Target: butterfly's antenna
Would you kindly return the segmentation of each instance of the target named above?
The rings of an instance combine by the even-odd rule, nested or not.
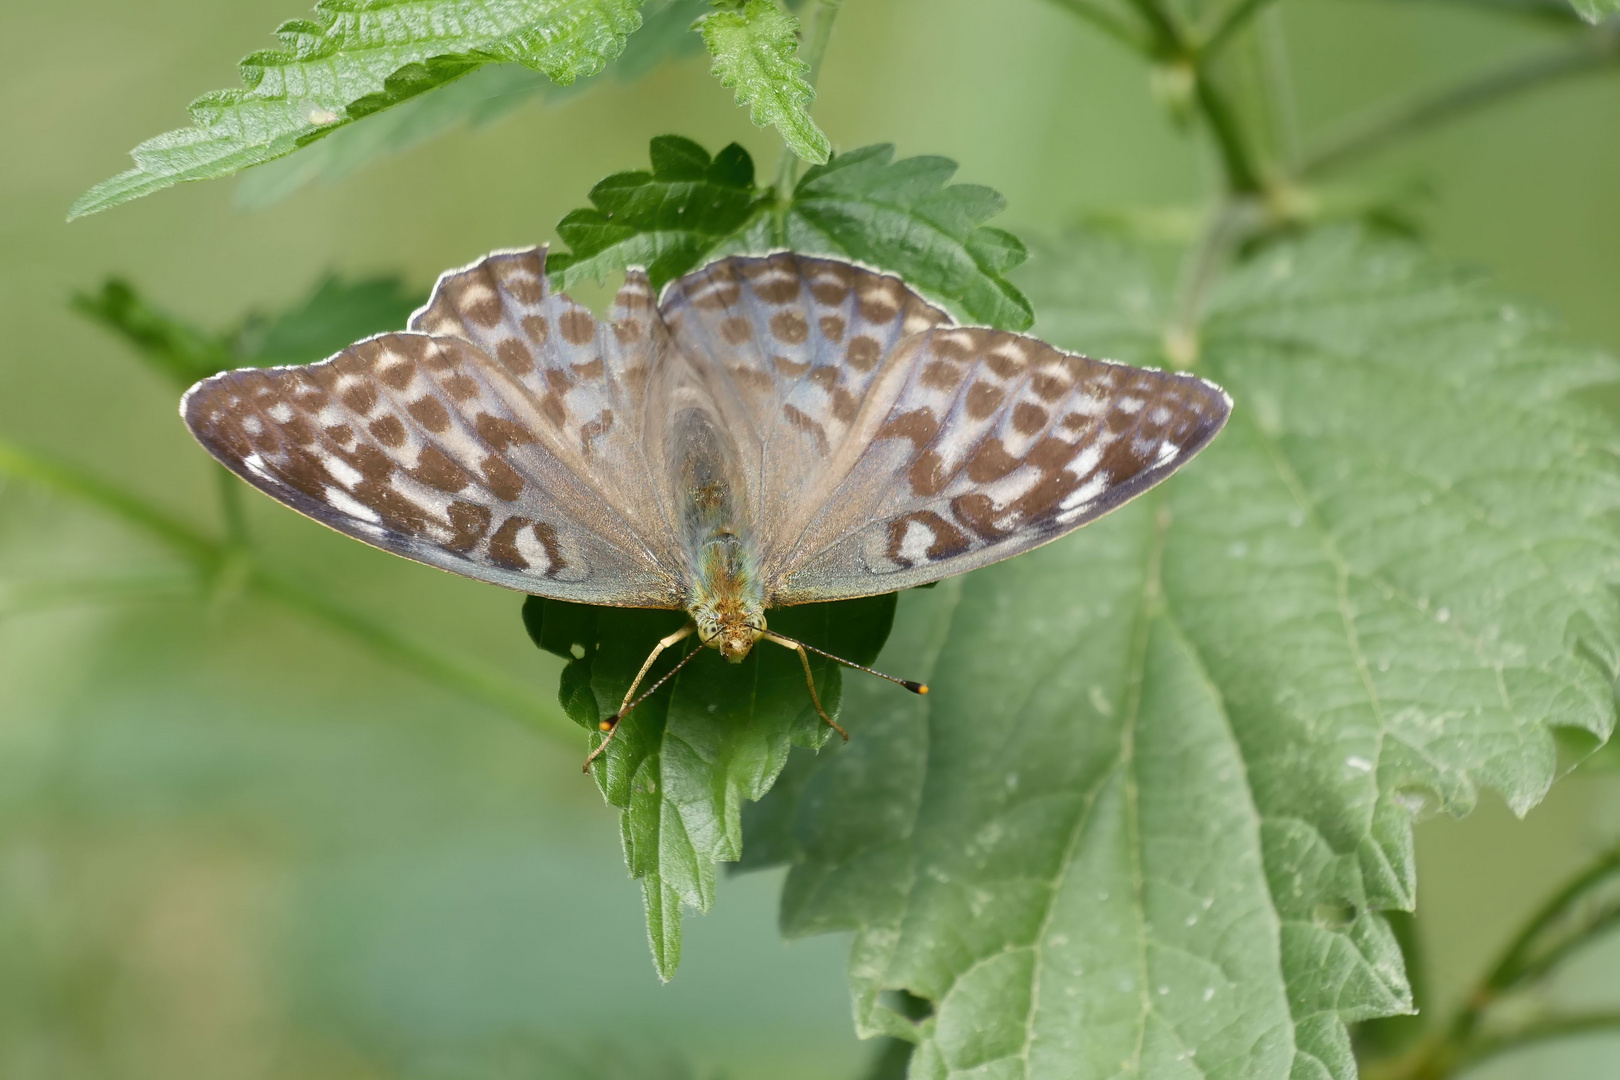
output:
[[[639,704],[658,690],[701,652],[702,648],[693,648],[673,668],[632,701],[624,705],[614,714],[600,722],[599,727],[608,732],[607,736],[588,756],[581,771],[588,772],[591,764],[605,749],[615,736],[623,718]]]
[[[769,635],[790,646],[798,646],[848,667],[860,670],[899,685],[916,694],[925,695],[930,691],[925,683],[902,679],[845,659],[798,640],[773,632]]]

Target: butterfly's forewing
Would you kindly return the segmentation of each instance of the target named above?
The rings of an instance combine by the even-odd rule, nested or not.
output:
[[[495,256],[443,278],[408,332],[370,338],[317,365],[228,372],[201,382],[183,399],[182,414],[198,440],[222,463],[261,490],[318,521],[385,550],[482,580],[558,599],[628,606],[679,607],[682,595],[678,546],[641,446],[643,399],[649,370],[667,345],[644,278],[629,279],[606,323],[546,287],[541,251]]]
[[[764,437],[758,544],[761,569],[772,604],[789,604],[867,595],[934,581],[1018,554],[1091,521],[1167,477],[1213,438],[1229,414],[1230,402],[1220,389],[1194,376],[1142,369],[1066,354],[1030,337],[986,329],[955,327],[896,279],[831,260],[782,255],[765,259],[733,258],[672,284],[662,306],[678,346],[701,351],[736,380]]]

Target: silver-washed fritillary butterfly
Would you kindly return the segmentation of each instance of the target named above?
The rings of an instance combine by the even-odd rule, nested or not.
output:
[[[631,271],[605,320],[548,287],[543,248],[496,254],[444,275],[405,331],[371,337],[318,364],[225,372],[196,384],[180,407],[195,438],[227,468],[286,505],[358,540],[443,569],[543,597],[605,605],[685,609],[692,620],[654,650],[592,757],[605,746],[659,652],[691,634],[738,662],[762,639],[797,650],[810,677],[805,645],[767,629],[767,608],[892,592],[983,566],[1042,545],[1108,512],[1168,477],[1218,434],[1232,407],[1223,390],[1200,378],[1070,355],[1027,335],[959,325],[896,278],[842,261],[789,254],[722,259],[669,284],[659,303],[642,271]]]

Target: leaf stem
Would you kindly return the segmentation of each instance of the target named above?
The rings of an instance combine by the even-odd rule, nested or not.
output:
[[[1306,157],[1300,171],[1305,176],[1333,170],[1408,136],[1512,96],[1552,82],[1598,69],[1620,59],[1620,30],[1607,24],[1582,33],[1579,40],[1554,52],[1526,60],[1517,60],[1438,92],[1427,93],[1390,107],[1380,108],[1372,115],[1352,122]]]
[[[553,710],[545,708],[537,694],[522,682],[423,647],[376,620],[333,601],[320,592],[259,568],[246,563],[243,584],[248,591],[273,600],[306,617],[348,634],[382,658],[518,720],[535,731],[566,740],[571,747],[579,747],[578,730]],[[249,557],[238,545],[215,540],[172,515],[133,496],[108,481],[5,442],[0,442],[0,472],[87,503],[153,536],[191,563],[205,580]],[[229,483],[238,484],[234,477],[224,474]]]
[[[1261,214],[1260,205],[1253,198],[1229,198],[1223,200],[1183,260],[1169,322],[1164,331],[1162,346],[1166,358],[1175,368],[1186,369],[1196,361],[1199,351],[1198,327],[1204,304],[1232,253],[1252,232]]]
[[[245,510],[242,500],[242,485],[239,479],[222,466],[216,466],[215,473],[226,534],[226,544],[233,549],[246,549],[249,541]]]
[[[1620,1012],[1592,1012],[1555,1017],[1529,1024],[1513,1032],[1496,1038],[1481,1041],[1454,1062],[1456,1069],[1472,1068],[1489,1058],[1534,1044],[1585,1034],[1608,1031],[1620,1031]]]
[[[1200,60],[1196,69],[1194,86],[1196,99],[1215,139],[1221,158],[1228,191],[1234,194],[1255,194],[1261,190],[1260,178],[1247,142],[1231,107],[1214,83],[1206,67]]]
[[[1554,923],[1568,912],[1589,890],[1620,869],[1620,848],[1606,853],[1578,875],[1535,913],[1507,948],[1498,962],[1481,982],[1451,1026],[1452,1037],[1466,1037],[1476,1028],[1483,1009],[1504,991],[1546,972],[1576,945],[1586,940],[1595,930],[1590,927],[1540,957],[1531,956],[1537,940]],[[1599,927],[1611,923],[1614,917],[1612,913],[1608,918],[1599,921]]]
[[[831,36],[833,25],[844,0],[818,0],[810,19],[810,28],[807,45],[802,52],[809,69],[806,78],[812,89],[816,87]],[[799,158],[784,141],[775,182],[776,203],[773,209],[773,230],[775,244],[787,247],[787,216],[791,206],[799,162]]]
[[[829,43],[834,22],[844,0],[819,0],[813,16],[809,45],[805,53],[805,59],[809,66],[807,80],[813,88],[817,85],[822,66]]]
[[[179,519],[128,494],[121,488],[68,465],[52,461],[5,442],[0,442],[0,473],[15,477],[90,504],[152,535],[204,570],[213,570],[222,560],[222,552],[214,541]]]
[[[1203,43],[1200,52],[1206,58],[1215,56],[1228,44],[1237,31],[1243,28],[1270,0],[1239,0],[1222,15],[1214,30]]]
[[[1158,62],[1167,65],[1181,64],[1191,68],[1193,100],[1204,119],[1216,143],[1228,193],[1240,195],[1258,193],[1262,188],[1259,169],[1234,111],[1215,82],[1205,52],[1188,39],[1172,14],[1162,6],[1162,0],[1130,0],[1149,26],[1154,38],[1151,54]]]
[[[1523,1045],[1592,1030],[1620,1028],[1620,1014],[1602,1013],[1549,1018],[1501,1036],[1485,1039],[1475,1039],[1486,1011],[1506,992],[1542,977],[1577,948],[1620,923],[1620,906],[1604,912],[1543,952],[1537,952],[1538,942],[1594,890],[1620,871],[1620,847],[1605,853],[1576,876],[1531,916],[1486,976],[1481,979],[1449,1025],[1401,1061],[1379,1070],[1379,1075],[1406,1080],[1441,1080],[1480,1060]]]
[[[578,727],[542,706],[533,687],[457,658],[428,649],[364,614],[329,599],[323,593],[262,570],[255,570],[247,581],[250,590],[278,602],[301,615],[323,623],[365,644],[373,653],[442,686],[503,712],[536,732],[562,739],[573,749],[581,746]]]

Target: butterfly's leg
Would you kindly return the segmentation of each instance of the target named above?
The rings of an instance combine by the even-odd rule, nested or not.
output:
[[[797,652],[803,666],[809,691],[814,705],[822,720],[840,734],[845,742],[849,741],[848,733],[826,713],[820,701],[814,682],[805,647],[799,642],[767,632],[763,637],[767,640]]]
[[[619,723],[632,706],[638,688],[649,671],[663,651],[684,639],[696,630],[695,624],[689,622],[683,628],[664,637],[653,648],[629,688],[617,712],[599,723],[599,729],[607,733],[607,737],[587,757],[584,766],[587,772],[591,763],[603,752],[618,730]]]

